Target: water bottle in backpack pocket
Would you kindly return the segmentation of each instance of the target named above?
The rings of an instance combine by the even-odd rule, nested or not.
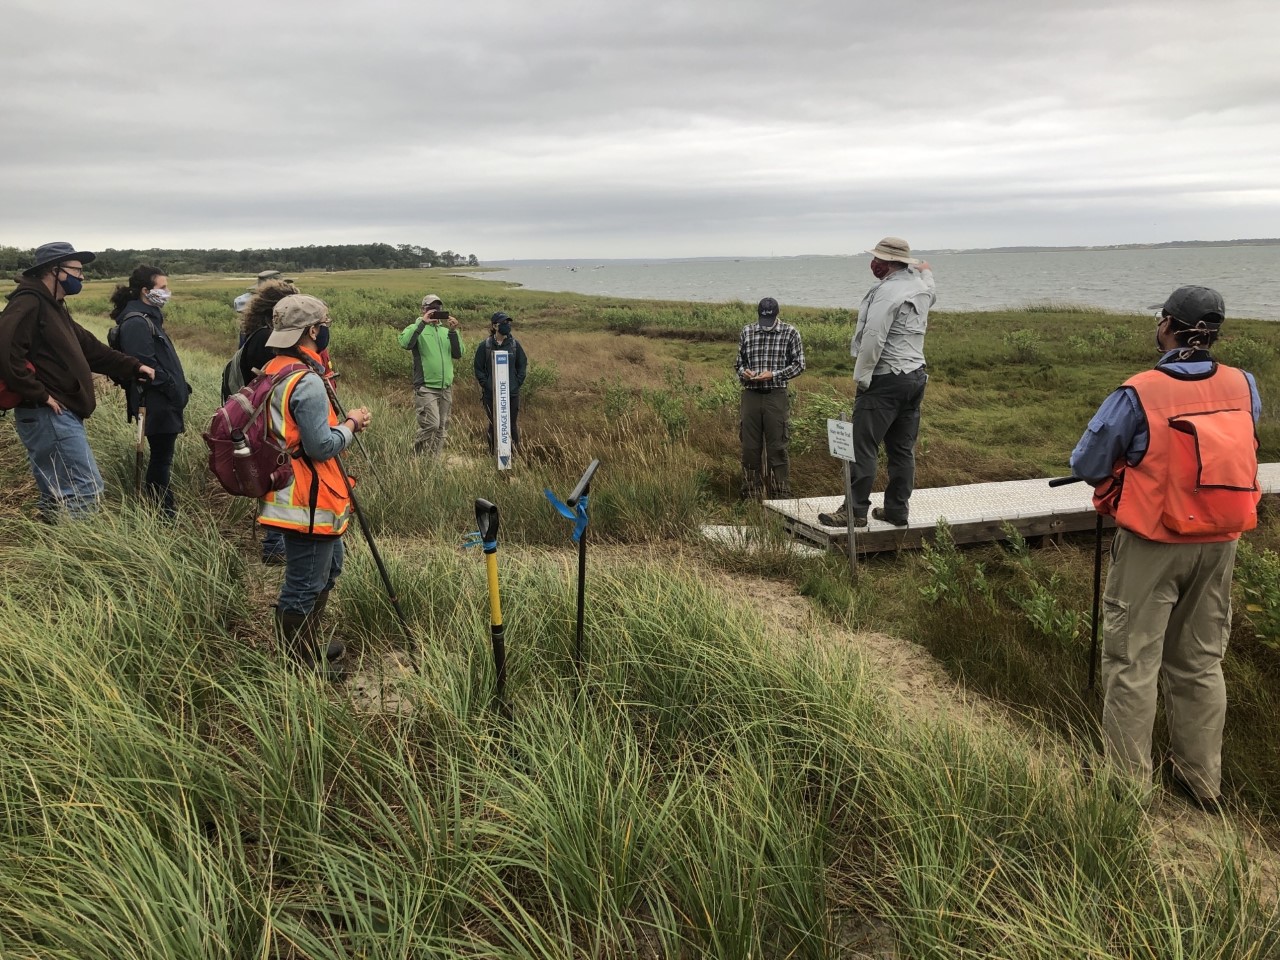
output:
[[[292,364],[273,375],[261,375],[235,393],[216,411],[204,436],[209,452],[209,468],[225,491],[232,495],[259,498],[271,491],[282,489],[293,477],[292,457],[289,451],[270,429],[270,405],[275,389],[292,375],[307,372],[309,368],[302,364]]]

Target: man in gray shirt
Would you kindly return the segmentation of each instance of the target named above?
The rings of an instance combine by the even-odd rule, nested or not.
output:
[[[880,444],[885,446],[888,463],[888,480],[883,507],[869,512],[873,518],[900,526],[908,524],[909,501],[914,485],[914,448],[918,434],[920,409],[927,379],[923,349],[929,310],[937,299],[930,265],[911,257],[908,242],[898,237],[885,237],[872,251],[871,271],[878,281],[862,299],[851,347],[856,393],[853,415],[854,462],[852,466],[852,525],[866,527]],[[847,502],[832,514],[819,514],[820,524],[841,528],[848,524],[850,506]]]

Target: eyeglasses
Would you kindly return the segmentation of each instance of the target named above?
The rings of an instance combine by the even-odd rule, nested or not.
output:
[[[63,272],[75,277],[82,278],[84,277],[84,267],[69,267],[65,265],[59,265],[59,269]]]

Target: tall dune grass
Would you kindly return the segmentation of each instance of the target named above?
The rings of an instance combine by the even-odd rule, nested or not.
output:
[[[1170,875],[1152,855],[1142,809],[1104,778],[1087,785],[1053,754],[1013,736],[939,717],[927,723],[895,705],[852,652],[813,636],[783,643],[689,572],[643,562],[616,564],[592,580],[586,673],[579,679],[568,653],[570,583],[561,565],[516,552],[502,564],[512,665],[509,726],[491,709],[486,597],[479,560],[431,545],[405,550],[405,605],[419,643],[415,673],[387,674],[401,708],[373,713],[337,690],[293,675],[274,654],[238,640],[245,570],[215,532],[197,525],[176,535],[127,509],[100,522],[38,529],[23,520],[0,520],[0,565],[33,588],[0,597],[0,829],[11,855],[0,861],[0,941],[11,958],[408,957],[839,957],[876,929],[904,956],[1266,958],[1280,948],[1280,918],[1229,839],[1198,868]],[[356,550],[334,602],[370,677],[399,640],[362,613],[373,601],[369,557]]]

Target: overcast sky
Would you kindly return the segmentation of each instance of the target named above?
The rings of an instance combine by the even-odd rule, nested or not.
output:
[[[124,0],[71,6],[7,0],[0,109],[0,243],[29,247],[55,238],[86,247],[234,247],[381,241],[502,258],[830,254],[860,252],[884,234],[901,234],[918,248],[1117,243],[1280,236],[1280,4],[1272,0],[1069,1],[933,0],[895,5],[854,0],[687,0],[681,3],[601,0],[490,0],[478,3],[271,0],[182,3]]]

